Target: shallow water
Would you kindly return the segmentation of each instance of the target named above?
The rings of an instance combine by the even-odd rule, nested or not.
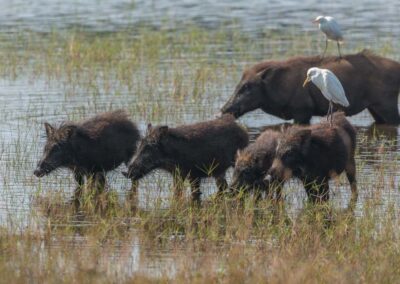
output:
[[[278,0],[264,1],[260,0],[216,1],[203,1],[189,0],[181,1],[163,0],[159,1],[133,0],[75,0],[66,2],[57,0],[37,0],[33,1],[15,0],[11,1],[0,0],[0,26],[4,29],[14,30],[29,29],[40,31],[48,31],[53,28],[64,29],[76,26],[95,31],[108,32],[134,28],[135,25],[147,25],[159,28],[170,28],[179,29],[185,25],[168,26],[167,19],[175,18],[181,24],[189,21],[211,28],[227,24],[231,28],[238,26],[251,33],[258,33],[264,29],[273,29],[281,31],[285,29],[299,29],[308,31],[315,30],[310,21],[317,15],[336,15],[348,37],[361,39],[372,43],[377,35],[390,38],[400,34],[400,28],[398,24],[398,15],[400,11],[400,2],[395,0],[384,1],[356,0],[351,2],[343,0],[328,2],[312,0],[305,0],[300,3],[295,0]]]
[[[222,26],[229,30],[240,30],[259,40],[266,31],[273,30],[284,35],[289,31],[293,33],[309,32],[319,37],[310,20],[320,14],[335,15],[342,25],[349,46],[373,46],[380,41],[398,42],[400,31],[398,16],[400,12],[400,2],[396,0],[388,1],[336,1],[330,4],[324,4],[319,1],[303,1],[301,6],[298,1],[208,1],[105,1],[98,0],[82,1],[62,1],[46,0],[28,1],[18,0],[12,1],[0,0],[0,33],[13,34],[28,30],[46,32],[56,29],[68,29],[74,27],[95,33],[113,32],[132,29],[136,26],[147,26],[179,33],[187,22],[211,29]],[[109,109],[128,108],[133,120],[137,121],[142,131],[150,118],[142,114],[150,113],[154,103],[143,101],[126,91],[120,92],[117,97],[112,90],[108,92],[101,90],[95,95],[82,88],[75,91],[73,96],[68,95],[64,83],[48,83],[45,78],[40,77],[33,79],[23,76],[16,79],[0,79],[0,183],[2,187],[0,198],[0,224],[25,227],[32,222],[31,214],[35,209],[35,197],[47,191],[62,191],[68,199],[75,186],[71,174],[66,171],[60,171],[40,180],[32,176],[32,172],[40,156],[44,142],[43,121],[60,122],[66,119],[77,120]],[[358,215],[365,201],[380,198],[383,215],[391,203],[400,206],[399,181],[399,129],[395,127],[375,127],[369,114],[364,112],[349,119],[358,129],[357,175],[360,194],[356,211]],[[175,125],[197,121],[213,117],[232,93],[241,71],[239,67],[234,78],[226,78],[222,85],[209,85],[207,92],[220,94],[217,98],[207,97],[199,101],[184,101],[184,108],[181,101],[162,96],[158,98],[164,112],[152,122]],[[169,197],[171,178],[164,173],[156,172],[143,179],[139,192],[139,203],[142,209],[152,205],[152,200],[158,197]],[[152,257],[153,261],[143,264],[138,260],[140,247],[137,242],[132,241],[129,272],[142,271],[152,274],[168,266],[173,270],[174,263],[169,253],[162,252]],[[241,118],[240,122],[247,126],[253,140],[264,128],[278,125],[284,121],[256,110]],[[294,181],[285,187],[286,202],[290,212],[294,215],[302,208],[305,197],[304,189]],[[343,177],[339,182],[331,182],[332,202],[339,208],[346,208],[350,195],[349,187]],[[119,193],[120,200],[124,199],[129,183],[120,173],[123,167],[108,175],[111,188]],[[212,180],[207,180],[202,186],[205,199],[216,191]],[[209,60],[240,60],[240,54],[232,54]],[[173,86],[160,83],[159,92],[169,94]],[[164,62],[159,62],[159,68],[167,71],[169,58]],[[283,48],[289,44],[289,39],[283,39],[276,44]],[[138,103],[146,110],[141,113],[134,112]],[[392,52],[391,57],[400,59],[400,52]],[[241,62],[240,66],[247,65],[252,62]],[[320,118],[314,118],[313,123],[317,122]]]

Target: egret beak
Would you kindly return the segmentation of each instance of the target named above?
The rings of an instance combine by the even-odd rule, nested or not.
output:
[[[319,23],[319,21],[317,20],[313,20],[312,23]]]
[[[307,83],[311,81],[310,77],[307,76],[307,77],[304,82],[303,85],[303,89],[307,84]]]

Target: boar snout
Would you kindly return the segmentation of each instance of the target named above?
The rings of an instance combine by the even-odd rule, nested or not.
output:
[[[229,106],[225,107],[224,106],[221,110],[222,115],[223,114],[227,114],[227,113],[231,114],[236,118],[238,118],[240,115],[240,111],[239,107]]]
[[[124,177],[128,178],[129,180],[131,178],[131,174],[130,171],[123,171],[122,173]]]
[[[141,174],[140,169],[137,167],[130,165],[132,166],[129,166],[127,171],[123,171],[122,174],[127,178],[133,180],[138,180],[143,177],[143,174]]]
[[[264,180],[265,181],[270,183],[274,180],[283,178],[283,175],[284,167],[281,160],[279,159],[274,159],[274,160],[271,167],[268,171],[266,176]]]
[[[275,159],[271,167],[267,173],[267,175],[263,181],[270,182],[278,180],[281,181],[285,181],[291,178],[293,174],[293,171],[289,168],[285,167],[280,159]]]
[[[264,179],[264,183],[269,186],[273,180],[273,178],[271,174],[267,174]]]
[[[40,177],[39,178],[44,176],[45,174],[45,173],[42,169],[38,168],[36,168],[33,173],[36,177]]]
[[[239,182],[236,180],[234,180],[230,185],[229,187],[230,191],[235,192],[239,190],[240,186]]]
[[[241,114],[240,106],[236,103],[234,102],[234,98],[231,98],[221,109],[221,113],[224,114],[230,113],[231,114],[236,118],[238,118]]]
[[[52,169],[51,169],[50,165],[48,165],[45,163],[40,163],[34,171],[33,173],[36,177],[40,177],[39,178],[44,176],[51,172]]]

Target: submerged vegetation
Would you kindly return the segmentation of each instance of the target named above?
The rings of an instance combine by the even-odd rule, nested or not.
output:
[[[78,208],[69,202],[74,183],[69,175],[59,172],[45,180],[38,180],[31,176],[42,146],[43,120],[80,119],[94,113],[122,106],[128,109],[132,119],[143,124],[148,121],[175,124],[212,117],[231,93],[244,67],[263,59],[316,54],[321,43],[315,35],[270,31],[249,35],[239,29],[218,28],[214,30],[188,25],[181,30],[157,30],[146,27],[114,33],[89,33],[78,30],[53,31],[49,33],[25,32],[0,35],[0,73],[4,83],[24,82],[29,99],[3,104],[0,117],[11,125],[2,133],[0,178],[2,185],[2,212],[0,236],[0,273],[4,282],[97,282],[102,283],[129,282],[148,283],[155,282],[290,283],[395,282],[400,277],[400,242],[398,178],[397,128],[390,129],[382,134],[378,128],[362,129],[358,138],[357,162],[360,199],[354,212],[345,209],[351,193],[341,180],[332,187],[333,198],[327,206],[314,207],[304,204],[304,191],[295,183],[285,187],[286,201],[282,204],[273,204],[266,200],[256,203],[250,195],[241,200],[213,196],[215,189],[207,184],[201,207],[192,206],[187,200],[173,200],[169,178],[152,176],[140,182],[138,196],[130,196],[126,191],[130,186],[118,171],[111,175],[111,192],[95,200],[88,191],[82,206]],[[375,52],[398,60],[400,52],[394,42],[378,42],[370,48]],[[345,53],[361,51],[361,46],[344,46]],[[39,83],[44,94],[39,95],[28,88]]]

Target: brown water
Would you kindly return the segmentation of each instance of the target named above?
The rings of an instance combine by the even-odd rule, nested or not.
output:
[[[168,30],[171,34],[179,33],[187,22],[211,29],[223,26],[229,30],[241,30],[252,35],[255,40],[260,40],[266,30],[274,30],[284,35],[287,31],[316,33],[309,20],[320,14],[336,15],[343,27],[349,47],[362,46],[373,46],[378,41],[399,42],[400,28],[398,22],[400,10],[400,1],[335,1],[329,5],[317,1],[285,1],[202,1],[184,1],[180,3],[173,1],[53,1],[49,0],[25,1],[21,0],[11,1],[0,0],[0,33],[11,34],[29,30],[45,32],[55,29],[67,29],[75,27],[95,33],[110,32],[132,29],[139,25]],[[31,78],[19,77],[15,80],[0,78],[0,182],[2,190],[0,197],[0,224],[24,227],[32,222],[33,198],[48,191],[58,190],[65,193],[66,198],[71,195],[75,185],[71,174],[66,171],[60,171],[40,180],[32,176],[32,172],[40,156],[44,142],[42,121],[59,122],[66,119],[80,119],[108,109],[129,108],[133,120],[138,122],[142,130],[150,118],[133,112],[138,99],[127,91],[115,96],[112,88],[107,92],[100,89],[97,95],[79,88],[72,97],[68,95],[63,82],[48,84],[45,78]],[[355,214],[360,214],[363,203],[378,196],[383,200],[381,207],[384,215],[388,204],[394,204],[398,209],[400,205],[399,182],[399,136],[397,127],[375,127],[369,114],[364,112],[349,119],[358,129],[357,174],[360,194]],[[207,86],[207,92],[221,94],[215,98],[211,96],[199,101],[180,102],[168,97],[158,97],[159,103],[163,105],[164,113],[154,122],[174,125],[193,122],[212,117],[230,96],[244,66],[251,62],[241,62],[235,72],[236,76],[225,79],[223,84]],[[157,171],[142,180],[139,192],[139,203],[142,208],[150,207],[155,197],[168,197],[172,177]],[[141,248],[138,241],[133,240],[129,257],[130,267],[125,268],[131,272],[142,271],[153,274],[167,268],[172,273],[174,262],[169,252],[160,251],[159,255],[151,256],[152,261],[142,264],[139,258]],[[265,128],[283,123],[284,121],[256,110],[241,118],[240,122],[247,126],[253,139]],[[293,182],[285,186],[286,202],[291,214],[296,214],[303,206],[305,194],[299,183]],[[332,201],[338,208],[345,208],[350,198],[350,188],[343,177],[338,183],[332,181]],[[108,175],[110,187],[117,192],[122,202],[130,183],[119,174],[123,167]],[[207,181],[202,186],[204,199],[215,192],[214,181]],[[209,60],[240,61],[240,54],[230,53]],[[171,93],[171,84],[160,84],[160,93]],[[291,43],[284,39],[276,44],[283,49]],[[158,68],[168,71],[168,61],[160,62]],[[398,46],[391,57],[400,60],[400,50]],[[151,109],[153,103],[140,101],[145,109]],[[174,22],[162,20],[171,17],[175,18]],[[314,118],[313,123],[317,122],[320,118]],[[380,187],[376,187],[378,178]]]

